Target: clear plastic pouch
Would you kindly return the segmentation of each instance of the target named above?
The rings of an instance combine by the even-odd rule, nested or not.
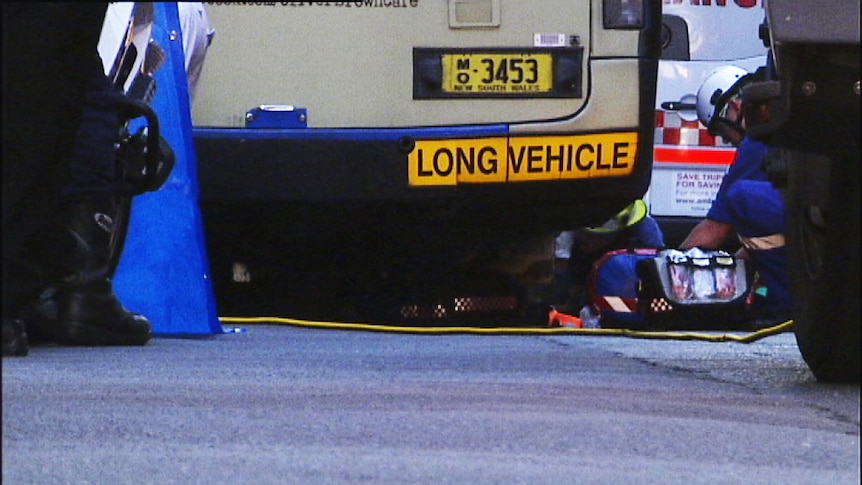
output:
[[[715,297],[719,299],[731,299],[735,297],[737,289],[736,284],[736,277],[735,266],[733,258],[729,256],[719,256],[715,258],[715,266],[714,270],[715,280],[715,289],[716,287]]]
[[[669,269],[671,280],[671,286],[674,297],[680,300],[688,300],[692,295],[692,273],[689,267],[684,264],[670,264]]]
[[[676,250],[669,251],[666,255],[666,261],[670,278],[671,291],[674,298],[681,303],[695,303],[711,301],[731,300],[739,296],[738,289],[736,262],[732,256],[722,251],[713,251],[707,252],[694,248],[684,253]]]
[[[692,272],[692,279],[693,297],[697,299],[710,299],[715,295],[716,291],[715,277],[712,270],[709,258],[691,258]]]

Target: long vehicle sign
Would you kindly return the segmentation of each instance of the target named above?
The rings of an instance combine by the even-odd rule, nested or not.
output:
[[[635,166],[638,144],[637,132],[618,133],[578,135],[489,137],[483,138],[435,140],[420,140],[408,156],[408,182],[410,186],[450,186],[459,184],[498,183],[542,181],[624,176],[631,174]]]

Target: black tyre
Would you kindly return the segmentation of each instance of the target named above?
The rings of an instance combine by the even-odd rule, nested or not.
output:
[[[780,74],[786,116],[769,144],[781,149],[778,155],[787,165],[787,188],[785,196],[788,228],[786,233],[796,338],[800,353],[819,382],[859,382],[860,376],[860,179],[860,131],[859,45],[816,43],[808,45],[786,45],[774,52],[782,67]]]
[[[859,163],[841,164],[842,170],[824,169],[830,162],[824,158],[807,157],[791,164],[787,196],[788,224],[788,245],[791,285],[795,303],[794,316],[797,344],[804,359],[818,380],[824,382],[858,382],[860,378],[860,333],[859,236],[860,204]],[[827,190],[818,190],[818,184],[826,184]],[[855,172],[852,176],[847,170]]]

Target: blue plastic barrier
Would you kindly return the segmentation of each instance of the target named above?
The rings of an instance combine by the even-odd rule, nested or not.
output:
[[[153,106],[158,116],[161,134],[175,152],[176,162],[170,177],[158,191],[144,194],[133,198],[129,231],[114,281],[115,292],[126,307],[149,318],[156,336],[200,336],[224,333],[217,315],[214,293],[210,276],[200,209],[198,205],[199,189],[196,168],[196,156],[192,139],[192,128],[179,17],[176,3],[156,2],[153,38],[165,51],[167,59],[155,75],[157,86]]]

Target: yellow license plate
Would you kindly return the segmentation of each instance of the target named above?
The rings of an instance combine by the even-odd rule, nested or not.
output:
[[[452,94],[485,94],[489,95],[502,94],[527,94],[548,93],[553,90],[553,60],[550,53],[511,52],[509,53],[478,53],[446,54],[442,55],[443,75],[442,92]]]

